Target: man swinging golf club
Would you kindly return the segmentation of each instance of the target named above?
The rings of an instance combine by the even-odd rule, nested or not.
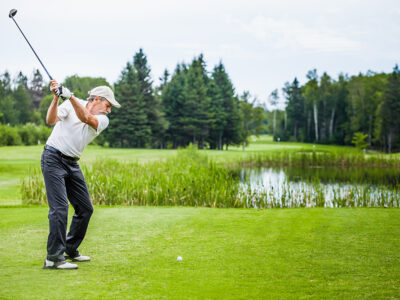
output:
[[[111,112],[112,105],[119,109],[120,105],[115,99],[112,90],[106,86],[99,86],[89,92],[89,98],[85,101],[76,98],[67,88],[61,86],[54,80],[50,80],[50,89],[54,96],[47,113],[46,122],[50,125],[56,124],[44,148],[41,160],[41,166],[45,184],[49,209],[49,233],[47,245],[47,255],[44,265],[44,269],[77,269],[79,265],[66,262],[66,258],[76,262],[83,262],[90,261],[90,257],[79,254],[78,248],[85,236],[89,221],[93,212],[93,208],[87,186],[81,170],[77,162],[85,147],[109,125],[107,114]],[[68,199],[72,205],[75,211],[68,234],[66,236],[68,209]],[[67,100],[58,107],[59,97]]]

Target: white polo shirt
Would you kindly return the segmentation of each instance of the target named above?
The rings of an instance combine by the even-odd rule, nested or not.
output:
[[[104,115],[96,115],[98,122],[97,131],[87,124],[82,122],[77,116],[70,100],[67,100],[58,107],[57,115],[60,120],[56,124],[51,134],[46,143],[48,145],[60,151],[65,155],[72,157],[80,157],[85,147],[107,127],[109,123],[108,117]],[[82,106],[86,107],[88,101],[77,99]]]

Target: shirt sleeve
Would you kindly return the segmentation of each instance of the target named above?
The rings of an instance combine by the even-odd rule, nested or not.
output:
[[[105,129],[106,129],[109,123],[109,120],[107,116],[103,115],[96,115],[96,117],[98,120],[98,125],[97,130],[95,130],[96,135],[98,135]]]
[[[58,105],[57,111],[57,115],[60,120],[64,120],[67,117],[71,110],[71,104],[69,100],[66,101],[64,101],[59,107]]]

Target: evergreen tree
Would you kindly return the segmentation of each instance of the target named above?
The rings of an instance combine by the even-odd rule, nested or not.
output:
[[[296,77],[292,84],[288,86],[284,89],[287,99],[287,105],[286,110],[288,119],[290,120],[289,125],[293,131],[293,136],[296,141],[298,138],[298,133],[300,128],[303,128],[305,117],[305,105],[304,100],[301,89],[298,81]]]
[[[166,140],[171,141],[173,148],[177,148],[179,146],[186,146],[189,142],[188,138],[185,134],[183,127],[185,100],[185,91],[187,68],[185,64],[178,64],[170,81],[164,86],[162,94],[162,103],[166,118],[169,124],[169,126],[166,132]]]
[[[383,137],[384,143],[386,147],[388,153],[391,153],[393,148],[396,144],[398,136],[400,129],[400,117],[399,119],[400,111],[400,71],[397,64],[393,70],[392,74],[388,77],[388,83],[384,95],[383,100],[379,109],[379,115],[381,119],[381,124],[380,133]]]
[[[110,126],[106,133],[107,139],[112,147],[143,147],[148,143],[151,132],[151,129],[148,123],[147,116],[146,104],[144,100],[144,96],[141,92],[141,84],[139,81],[138,73],[132,63],[128,62],[126,66],[123,70],[120,78],[115,85],[115,96],[121,105],[121,109],[113,109],[110,116]]]
[[[224,132],[227,128],[228,119],[230,111],[234,105],[234,89],[226,71],[221,61],[214,69],[212,75],[212,79],[209,84],[210,85],[209,89],[211,94],[212,103],[211,101],[211,111],[214,117],[213,119],[212,126],[209,138],[211,148],[218,148],[218,150],[222,150],[225,137],[223,136]]]
[[[17,88],[13,92],[13,97],[15,100],[15,108],[18,112],[18,123],[23,124],[32,121],[33,109],[32,101],[30,97],[28,89],[28,84],[27,86],[28,81],[27,77],[20,71],[15,81]]]
[[[161,147],[163,141],[163,137],[167,128],[168,124],[165,119],[162,110],[161,105],[161,101],[154,96],[154,91],[152,87],[152,82],[150,74],[151,72],[149,65],[148,67],[147,58],[141,48],[138,53],[135,54],[133,64],[136,71],[139,85],[139,93],[142,98],[141,101],[143,101],[147,120],[147,124],[151,130],[151,134],[146,142],[144,142],[154,147]]]
[[[14,125],[18,123],[18,112],[15,107],[15,100],[12,94],[10,74],[6,70],[0,77],[0,123]]]
[[[44,85],[43,78],[39,70],[37,69],[33,72],[33,76],[29,87],[29,93],[32,100],[33,105],[35,109],[38,109],[40,105],[42,98],[46,95],[46,91],[47,87],[45,86]]]
[[[190,136],[194,145],[199,141],[198,146],[200,149],[204,149],[204,143],[206,138],[209,133],[212,123],[211,100],[208,95],[207,84],[208,86],[208,79],[206,73],[205,65],[202,54],[199,57],[194,59],[187,72],[185,90],[184,88],[185,96],[184,111],[182,119],[183,128],[186,135]]]

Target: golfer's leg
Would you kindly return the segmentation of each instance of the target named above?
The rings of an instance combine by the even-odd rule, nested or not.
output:
[[[66,187],[68,198],[75,210],[75,213],[71,223],[69,232],[67,236],[66,253],[71,256],[75,256],[79,254],[77,250],[84,238],[86,233],[90,218],[93,212],[93,207],[90,198],[89,192],[81,170],[76,163],[77,167],[73,168],[68,179],[66,179]]]
[[[68,211],[68,203],[64,177],[66,173],[61,164],[57,160],[57,158],[48,153],[44,152],[42,159],[42,171],[44,178],[49,209],[48,220],[49,218],[49,233],[47,245],[47,259],[53,261],[61,261],[65,260],[64,255],[63,256],[66,246],[66,235]]]

